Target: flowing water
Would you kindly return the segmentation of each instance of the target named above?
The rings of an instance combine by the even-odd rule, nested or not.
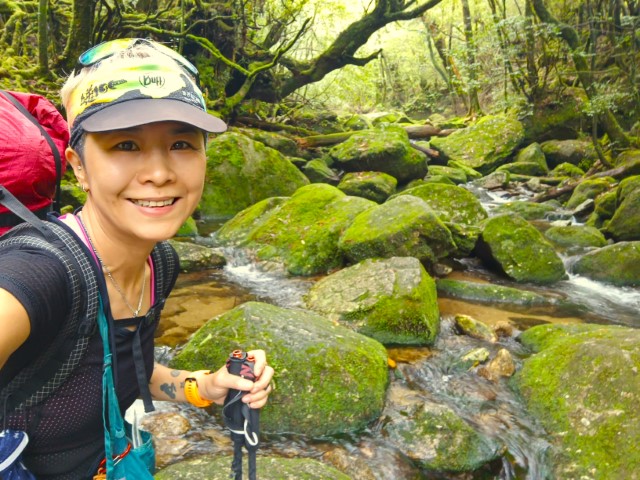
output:
[[[379,421],[360,434],[319,440],[295,436],[266,436],[259,453],[295,457],[313,457],[334,465],[355,479],[396,480],[425,478],[458,479],[544,480],[550,478],[550,462],[553,452],[543,430],[526,412],[520,400],[508,386],[507,381],[491,382],[469,369],[457,367],[460,358],[474,348],[507,349],[518,365],[527,354],[514,338],[518,331],[546,322],[618,324],[639,328],[640,289],[616,288],[574,276],[551,287],[512,284],[486,270],[474,260],[464,260],[463,271],[451,273],[451,278],[487,281],[528,289],[547,296],[551,301],[545,308],[507,309],[443,298],[439,300],[442,328],[436,344],[429,348],[389,348],[389,355],[398,365],[392,376],[385,410]],[[238,252],[228,251],[224,255],[231,261],[223,270],[181,275],[161,321],[159,343],[167,346],[158,350],[159,356],[170,357],[172,350],[208,319],[248,300],[257,300],[285,307],[303,307],[303,296],[318,278],[291,278],[276,270],[269,272],[259,269]],[[456,475],[421,471],[400,451],[388,442],[384,433],[384,420],[400,410],[408,397],[420,398],[449,407],[479,432],[503,446],[503,453],[499,460],[476,472]],[[159,413],[147,416],[149,424],[164,422],[165,414],[179,414],[188,420],[190,428],[160,445],[159,464],[173,463],[181,458],[207,453],[231,453],[231,445],[221,423],[199,409],[158,402]],[[453,318],[458,313],[468,314],[492,327],[506,321],[515,327],[515,333],[500,338],[494,346],[456,333]],[[493,196],[489,199],[495,206],[501,198]],[[568,265],[576,259],[568,257],[564,260]]]

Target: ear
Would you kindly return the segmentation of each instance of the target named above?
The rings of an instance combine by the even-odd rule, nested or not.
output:
[[[85,184],[86,176],[86,172],[83,167],[81,159],[77,152],[71,147],[67,147],[65,151],[65,156],[67,161],[72,167],[77,180],[81,186]]]

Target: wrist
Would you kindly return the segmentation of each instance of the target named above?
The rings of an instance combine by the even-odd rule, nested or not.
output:
[[[203,383],[203,378],[211,372],[208,370],[199,370],[191,373],[185,380],[185,385],[184,389],[186,400],[193,405],[200,408],[208,407],[214,402],[205,398],[201,394]]]

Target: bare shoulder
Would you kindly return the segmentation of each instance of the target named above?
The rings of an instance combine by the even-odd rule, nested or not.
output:
[[[16,297],[6,290],[0,288],[0,368],[4,365],[9,356],[27,339],[30,333],[30,324],[29,317],[26,310]]]

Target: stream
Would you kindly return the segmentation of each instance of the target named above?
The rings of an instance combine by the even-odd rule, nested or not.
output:
[[[475,479],[528,480],[551,479],[552,447],[545,438],[545,432],[526,412],[521,402],[504,380],[494,383],[469,370],[455,367],[459,359],[474,348],[508,349],[518,367],[527,354],[514,338],[518,332],[538,324],[551,322],[616,324],[639,328],[640,322],[637,313],[640,308],[640,289],[613,287],[573,276],[550,287],[514,284],[488,271],[472,259],[464,259],[463,270],[451,272],[449,278],[485,281],[532,290],[554,300],[549,306],[507,309],[444,298],[439,299],[442,327],[437,342],[429,348],[389,348],[389,357],[398,363],[392,372],[385,409],[378,421],[359,434],[319,440],[295,436],[265,436],[258,455],[276,455],[288,457],[312,457],[333,465],[354,479],[397,480],[425,478],[470,480]],[[284,307],[303,307],[303,295],[317,279],[289,277],[279,272],[263,272],[236,251],[224,252],[229,264],[223,269],[181,275],[161,319],[157,355],[163,364],[171,355],[172,349],[181,344],[208,319],[249,300],[261,301]],[[382,429],[385,419],[398,413],[405,402],[416,398],[448,406],[478,431],[504,446],[504,452],[500,459],[477,472],[461,474],[421,471],[400,451],[386,441]],[[153,424],[166,422],[166,415],[179,415],[185,418],[189,427],[172,435],[160,436],[157,446],[159,467],[189,457],[206,453],[232,453],[232,445],[219,419],[193,407],[156,402],[157,411],[143,418],[143,425],[154,431]],[[492,327],[508,321],[514,329],[511,335],[501,336],[498,342],[491,346],[455,332],[453,319],[456,314],[468,314]],[[497,204],[502,200],[494,195],[488,203]],[[576,259],[567,256],[564,260],[567,265]]]

